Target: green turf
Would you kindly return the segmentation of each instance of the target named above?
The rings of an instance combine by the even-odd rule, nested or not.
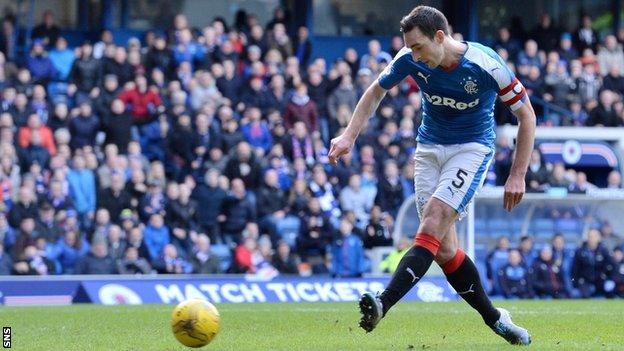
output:
[[[503,339],[495,335],[481,323],[480,317],[465,304],[460,302],[445,303],[399,303],[373,333],[366,334],[357,327],[358,313],[355,303],[249,304],[240,305],[226,304],[217,306],[222,315],[221,331],[213,343],[204,348],[212,350],[469,350],[518,350],[518,346],[506,345]],[[189,350],[177,343],[170,331],[169,320],[173,306],[163,305],[123,306],[115,307],[88,305],[57,307],[0,307],[0,325],[13,327],[13,350]],[[618,300],[586,301],[504,301],[497,304],[510,310],[516,322],[530,330],[533,338],[532,350],[624,350],[624,301]]]

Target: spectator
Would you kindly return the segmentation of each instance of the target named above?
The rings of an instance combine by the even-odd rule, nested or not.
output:
[[[119,153],[126,154],[128,149],[128,145],[132,139],[131,136],[132,117],[125,111],[124,103],[119,99],[112,100],[108,114],[102,116],[102,120],[101,127],[105,134],[106,135],[104,143],[106,145],[112,144],[117,146]]]
[[[55,218],[55,210],[49,202],[45,201],[41,204],[39,210],[39,214],[37,222],[37,230],[43,238],[44,237],[49,243],[56,243],[62,235],[62,229]]]
[[[31,139],[31,135],[35,130],[39,131],[41,141],[41,145],[47,149],[51,156],[55,155],[57,151],[52,132],[48,127],[43,124],[39,115],[33,113],[28,116],[28,120],[26,126],[21,127],[18,132],[17,139],[20,147],[25,148],[29,146]]]
[[[45,10],[42,16],[42,22],[33,28],[31,35],[31,39],[35,40],[39,39],[42,40],[44,45],[53,46],[56,44],[57,40],[60,36],[60,28],[56,25],[53,12],[49,10]]]
[[[503,267],[508,261],[509,253],[509,238],[506,236],[502,236],[497,239],[496,245],[488,254],[486,258],[486,275],[489,281],[491,287],[494,294],[498,294],[502,293],[500,285],[497,276],[499,269]]]
[[[223,70],[223,75],[219,77],[215,77],[216,79],[216,85],[219,91],[225,98],[229,99],[233,106],[239,102],[239,95],[241,91],[243,84],[241,77],[237,74],[235,65],[232,60],[225,60],[222,62]]]
[[[81,222],[84,226],[93,218],[96,207],[96,191],[95,178],[93,172],[85,167],[85,159],[81,154],[76,154],[73,159],[73,168],[68,171],[67,180],[69,188],[69,193],[75,208],[81,218]]]
[[[540,250],[539,258],[533,263],[531,270],[532,274],[531,284],[534,290],[535,294],[539,297],[563,298],[567,297],[564,282],[564,273],[553,261],[552,249],[546,246]]]
[[[562,59],[566,64],[567,67],[569,67],[571,62],[572,61],[578,58],[579,55],[577,50],[572,44],[572,34],[565,32],[561,34],[559,42],[559,47],[557,51]]]
[[[127,247],[133,247],[137,249],[139,257],[149,260],[150,256],[148,246],[144,240],[143,229],[143,225],[139,226],[131,227],[127,234]]]
[[[587,234],[587,240],[583,242],[582,246],[576,250],[573,261],[571,274],[574,287],[578,289],[581,297],[586,298],[597,296],[604,296],[605,293],[604,284],[608,277],[608,273],[612,265],[611,258],[608,251],[601,242],[601,235],[599,231],[595,229],[591,229]]]
[[[99,87],[102,74],[101,62],[92,56],[92,46],[88,43],[84,43],[80,48],[80,55],[78,59],[74,61],[70,74],[70,85],[68,88],[68,95],[73,96],[75,93],[75,101],[77,105],[88,100],[92,97],[95,97],[99,91]]]
[[[47,275],[54,274],[54,264],[51,260],[44,256],[39,252],[35,246],[29,244],[24,250],[14,261],[13,272],[19,275]]]
[[[624,78],[621,74],[622,71],[619,63],[612,63],[608,68],[608,73],[603,79],[603,84],[602,89],[609,90],[619,94],[620,97],[624,96]]]
[[[586,193],[588,190],[597,188],[596,186],[592,184],[587,181],[587,175],[583,172],[578,172],[575,181],[571,183],[568,189],[570,193]]]
[[[277,251],[273,257],[272,261],[272,265],[282,274],[299,274],[298,266],[296,257],[291,253],[291,249],[289,245],[284,241],[280,241],[277,246]]]
[[[375,200],[375,204],[379,206],[383,212],[388,212],[394,217],[395,217],[401,204],[403,203],[403,191],[401,182],[399,180],[399,170],[397,164],[391,160],[387,160],[384,165],[384,177],[379,181],[378,190]]]
[[[302,26],[298,28],[296,41],[294,41],[292,50],[293,54],[304,67],[306,67],[310,58],[312,51],[312,44],[309,38],[309,32],[308,27]]]
[[[43,168],[47,168],[50,158],[50,154],[46,148],[42,146],[42,141],[41,136],[39,130],[32,130],[30,137],[30,141],[28,146],[22,153],[22,160],[21,169],[29,169],[35,164]]]
[[[365,228],[363,240],[364,248],[369,249],[380,246],[392,246],[393,240],[389,228],[389,221],[392,221],[392,217],[388,214],[382,213],[380,206],[374,206],[371,211],[370,216],[370,220]]]
[[[598,41],[598,36],[596,31],[591,27],[593,26],[591,17],[588,15],[584,15],[581,20],[581,26],[576,30],[574,39],[578,51],[583,52],[587,47],[595,51],[597,47]]]
[[[615,127],[620,125],[621,123],[613,107],[616,97],[614,93],[608,90],[603,90],[600,94],[600,102],[597,107],[590,111],[589,116],[586,122],[586,126],[592,126]]]
[[[105,242],[94,242],[91,248],[91,252],[77,262],[76,267],[76,274],[118,274],[116,262],[108,255],[107,247]]]
[[[340,203],[342,210],[354,212],[357,222],[356,226],[362,229],[366,226],[369,220],[369,214],[373,206],[374,198],[370,196],[370,193],[363,192],[360,186],[361,184],[359,174],[353,174],[349,179],[349,185],[340,192]]]
[[[116,223],[120,223],[120,215],[123,209],[132,207],[131,202],[131,196],[125,188],[125,183],[122,174],[117,173],[113,173],[110,175],[111,183],[109,187],[100,191],[97,198],[97,208],[104,207],[109,211],[111,219]]]
[[[58,73],[52,61],[45,50],[44,44],[43,40],[35,40],[33,47],[27,61],[26,66],[31,73],[35,84],[40,84],[47,85],[48,82],[56,77]]]
[[[171,242],[176,247],[178,252],[181,257],[186,258],[190,256],[192,250],[193,244],[191,237],[196,235],[197,222],[196,217],[197,209],[197,205],[195,201],[190,199],[191,191],[185,183],[180,183],[170,182],[167,188],[167,198],[165,210],[166,212],[165,221],[171,230],[172,238]]]
[[[235,273],[254,273],[256,268],[254,264],[254,256],[257,256],[259,254],[257,250],[257,242],[255,238],[251,237],[246,237],[236,248],[234,252],[233,271]]]
[[[240,178],[244,183],[245,187],[256,190],[260,184],[261,174],[261,167],[251,149],[250,145],[246,142],[240,142],[236,147],[235,154],[227,163],[223,173],[230,179]]]
[[[332,184],[328,181],[326,173],[322,165],[318,164],[314,166],[312,173],[313,175],[309,187],[312,196],[318,200],[322,210],[328,217],[335,219],[339,218],[342,213],[335,195],[335,190]]]
[[[400,261],[407,252],[413,245],[410,239],[406,237],[401,237],[398,241],[396,246],[396,250],[392,252],[380,263],[379,267],[382,272],[394,273],[396,270]]]
[[[218,242],[220,238],[217,218],[220,213],[222,205],[227,195],[225,191],[218,186],[218,179],[220,175],[219,171],[215,169],[211,169],[206,172],[203,183],[198,184],[193,191],[191,196],[197,203],[197,218],[200,228],[208,235],[212,242]]]
[[[268,91],[263,82],[263,77],[254,74],[249,80],[247,88],[241,88],[240,100],[237,106],[237,111],[242,111],[250,107],[257,107],[265,114],[271,106],[271,99]]]
[[[193,266],[193,273],[204,274],[215,274],[222,273],[221,270],[219,259],[215,254],[210,251],[211,243],[209,237],[204,234],[200,234],[196,240],[195,247],[191,256],[191,262]]]
[[[152,72],[154,69],[158,69],[164,73],[166,78],[171,79],[173,76],[175,69],[175,63],[173,53],[173,51],[167,47],[166,37],[161,34],[157,34],[154,39],[154,44],[148,50],[145,56],[145,65],[148,72]]]
[[[122,231],[121,227],[115,224],[108,226],[107,235],[105,239],[108,245],[108,251],[110,256],[112,257],[116,264],[122,259],[125,254],[127,243],[122,237]]]
[[[162,255],[165,247],[170,241],[170,235],[169,228],[164,224],[163,215],[159,213],[155,213],[150,216],[149,224],[144,228],[144,241],[149,253],[149,260],[153,262]]]
[[[171,274],[179,274],[183,273],[188,274],[192,272],[193,268],[189,262],[178,256],[178,252],[175,246],[171,244],[167,244],[164,248],[162,253],[158,259],[154,263],[154,267],[158,273]]]
[[[116,76],[118,80],[120,85],[123,86],[134,78],[135,71],[131,64],[127,60],[128,55],[125,47],[119,46],[115,48],[115,50],[112,59],[105,60],[102,69],[102,74],[105,76],[110,74]]]
[[[11,274],[11,272],[13,264],[12,260],[8,254],[4,252],[4,246],[2,242],[0,242],[0,276],[9,275]]]
[[[518,250],[521,255],[522,261],[525,267],[529,268],[532,267],[536,257],[535,253],[533,249],[533,244],[534,242],[532,237],[527,235],[523,235],[520,239],[519,250]]]
[[[127,246],[125,253],[124,258],[118,262],[118,270],[120,274],[149,274],[151,271],[151,267],[148,261],[142,257],[139,256],[137,248],[132,246]]]
[[[261,112],[259,108],[251,107],[246,110],[245,117],[248,122],[241,126],[241,130],[246,140],[256,151],[256,155],[264,155],[268,153],[272,145],[272,137],[267,123],[261,120]]]
[[[302,261],[307,262],[309,257],[314,256],[320,256],[324,257],[326,253],[326,246],[330,243],[332,236],[332,228],[329,217],[323,213],[318,199],[312,198],[308,203],[308,207],[302,219],[300,230],[297,240],[297,251]]]
[[[77,262],[82,258],[85,257],[90,250],[90,244],[81,236],[79,231],[74,230],[66,231],[63,237],[59,239],[56,245],[57,247],[55,258],[59,261],[61,268],[63,274],[74,274],[76,269]]]
[[[550,14],[544,13],[541,17],[540,22],[532,32],[530,36],[533,39],[537,41],[538,47],[546,52],[550,52],[556,48],[559,37],[559,32],[553,23]]]
[[[613,268],[612,278],[615,284],[614,292],[619,298],[624,298],[624,254],[622,248],[616,248],[613,252],[613,256],[614,270]]]
[[[621,175],[619,171],[615,170],[613,170],[608,174],[607,181],[607,187],[605,188],[612,189],[621,189],[622,187]]]
[[[321,131],[320,130],[318,118],[318,111],[315,102],[310,100],[310,96],[308,94],[308,87],[304,84],[300,83],[296,87],[295,93],[293,94],[290,102],[286,106],[284,117],[285,126],[288,130],[292,129],[297,121],[301,121],[305,123],[307,130],[313,133]]]
[[[256,221],[256,210],[255,206],[249,199],[247,191],[242,180],[238,178],[234,178],[231,183],[231,192],[224,200],[222,207],[222,215],[220,215],[221,226],[224,240],[229,244],[234,243],[240,243],[242,232],[248,223]]]
[[[79,115],[69,121],[69,129],[71,136],[70,147],[74,150],[87,146],[94,147],[95,145],[95,140],[100,124],[98,117],[94,114],[90,103],[85,102],[79,105]]]
[[[57,75],[53,78],[63,82],[67,82],[70,74],[73,63],[76,58],[75,54],[73,50],[67,47],[68,44],[66,39],[62,37],[59,37],[54,45],[54,49],[50,50],[48,57],[52,63],[57,73]]]
[[[553,167],[552,174],[550,175],[548,183],[549,183],[550,187],[555,188],[559,187],[560,188],[567,188],[570,186],[570,182],[565,176],[566,172],[564,164],[560,162],[556,162]]]
[[[372,57],[377,63],[384,62],[389,63],[392,61],[392,57],[386,52],[381,49],[381,43],[377,40],[373,39],[368,42],[368,52],[360,57],[360,68],[371,68],[369,65],[369,61]]]
[[[500,280],[503,296],[506,298],[529,298],[533,295],[530,283],[529,269],[522,262],[522,258],[520,253],[518,250],[512,249],[509,253],[508,263],[498,271],[498,279]]]
[[[619,247],[624,243],[619,235],[615,233],[613,227],[610,222],[605,221],[600,225],[601,242],[604,247],[611,253],[615,248]]]
[[[508,27],[500,27],[498,30],[498,38],[495,43],[493,47],[494,49],[498,50],[502,49],[506,51],[509,57],[516,58],[521,49],[520,44],[516,38],[512,38]]]
[[[135,124],[142,126],[153,122],[157,114],[164,112],[162,101],[158,93],[148,88],[147,79],[143,76],[137,76],[134,81],[134,89],[126,90],[119,94],[119,99],[125,103],[128,110],[130,110]],[[144,129],[141,134],[145,134]]]
[[[269,233],[275,242],[280,238],[277,231],[279,223],[285,218],[287,211],[287,195],[283,190],[279,188],[279,181],[277,171],[269,169],[264,176],[264,183],[257,193],[257,211],[260,228]]]
[[[17,201],[13,203],[8,215],[8,222],[11,227],[16,228],[20,226],[20,224],[24,218],[36,218],[38,214],[37,210],[38,207],[34,191],[27,187],[23,186],[19,189]]]
[[[362,241],[357,235],[353,234],[353,225],[347,220],[343,218],[340,222],[339,233],[339,237],[333,243],[331,247],[332,261],[330,272],[332,276],[342,278],[355,277],[359,277],[366,271],[366,261],[363,248]]]

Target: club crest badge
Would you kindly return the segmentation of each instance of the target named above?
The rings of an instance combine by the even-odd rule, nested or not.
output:
[[[464,88],[467,93],[472,95],[473,94],[477,93],[478,91],[477,81],[472,79],[472,78],[473,77],[463,78],[462,83]]]

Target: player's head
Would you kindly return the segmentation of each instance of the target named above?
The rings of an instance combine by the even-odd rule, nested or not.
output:
[[[441,63],[444,54],[443,43],[446,37],[450,33],[447,20],[443,13],[433,7],[425,6],[417,6],[406,16],[400,22],[401,31],[403,32],[405,45],[411,49],[415,60],[423,62],[432,68],[437,67]]]

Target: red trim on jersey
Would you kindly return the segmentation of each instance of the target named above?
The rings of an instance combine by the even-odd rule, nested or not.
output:
[[[526,91],[524,87],[523,86],[521,92],[509,100],[505,102],[504,102],[507,106],[511,106],[512,105],[523,98],[526,94]]]
[[[426,249],[432,253],[434,257],[437,255],[438,250],[441,243],[438,239],[431,235],[426,233],[418,233],[415,238],[414,241],[415,246],[420,246]]]
[[[444,273],[448,275],[454,272],[460,267],[463,262],[465,258],[465,254],[462,249],[457,249],[457,250],[454,257],[450,260],[444,264],[442,268]]]
[[[498,93],[500,96],[504,95],[513,89],[514,86],[519,82],[517,78],[513,78],[515,79],[507,86],[499,91]]]

